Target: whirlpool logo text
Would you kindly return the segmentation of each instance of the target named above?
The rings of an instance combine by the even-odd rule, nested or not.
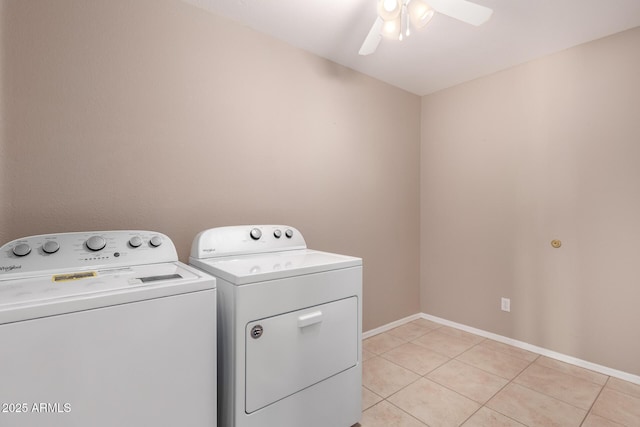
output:
[[[17,265],[13,264],[15,265],[5,266],[0,266],[0,272],[9,272],[17,269],[21,269],[22,267],[21,265]]]

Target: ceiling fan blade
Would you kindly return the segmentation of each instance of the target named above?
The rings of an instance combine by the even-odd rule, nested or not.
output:
[[[425,0],[435,11],[473,25],[478,26],[486,22],[491,17],[493,10],[487,7],[483,6],[464,0]]]
[[[381,32],[384,22],[382,18],[378,16],[363,43],[359,51],[359,55],[367,55],[371,54],[375,52],[380,42],[382,37]]]

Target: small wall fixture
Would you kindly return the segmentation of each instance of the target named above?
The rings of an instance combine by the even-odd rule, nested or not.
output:
[[[560,248],[562,244],[563,243],[559,240],[555,239],[551,241],[551,246],[554,248]]]

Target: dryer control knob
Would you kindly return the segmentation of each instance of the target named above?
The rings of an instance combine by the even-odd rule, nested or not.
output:
[[[273,234],[276,239],[277,239],[281,238],[282,234],[282,233],[280,229],[276,229]]]
[[[131,247],[136,248],[141,246],[143,242],[140,236],[134,236],[130,238],[128,243]]]
[[[93,236],[88,239],[85,243],[88,249],[92,251],[98,251],[103,249],[106,245],[106,241],[103,237],[99,236]]]
[[[160,236],[156,235],[155,235],[150,239],[149,244],[153,247],[159,247],[161,244],[162,246],[162,239]]]
[[[261,230],[257,228],[253,228],[250,232],[251,239],[258,240],[261,238],[262,234]]]
[[[31,251],[31,249],[29,245],[25,243],[20,243],[14,247],[12,251],[13,251],[14,255],[21,257],[28,255]]]
[[[49,240],[42,246],[42,249],[45,253],[50,254],[56,253],[59,249],[60,247],[59,243],[55,241]]]
[[[286,231],[285,229],[285,234],[287,238],[292,238],[293,234],[293,230],[289,229],[287,229]]]

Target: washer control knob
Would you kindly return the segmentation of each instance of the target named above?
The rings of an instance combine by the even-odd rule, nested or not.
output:
[[[136,248],[141,246],[143,242],[141,237],[139,236],[134,236],[130,238],[128,243],[131,247]]]
[[[276,229],[273,234],[276,239],[279,239],[282,235],[282,231],[280,229]]]
[[[288,238],[292,238],[293,234],[293,230],[289,229],[285,230],[285,236]]]
[[[262,234],[261,230],[257,228],[253,228],[250,232],[251,239],[258,240],[261,238]]]
[[[15,256],[22,257],[28,255],[31,251],[31,249],[29,245],[25,243],[21,243],[17,245],[12,249],[12,250]]]
[[[155,235],[150,239],[149,244],[153,247],[158,247],[162,245],[162,239],[160,236],[156,235]]]
[[[106,245],[106,241],[103,237],[99,236],[93,236],[88,239],[85,243],[88,249],[92,251],[99,251],[103,249]]]
[[[56,253],[59,250],[60,246],[58,242],[51,240],[49,240],[43,244],[42,249],[45,253],[50,254]]]

